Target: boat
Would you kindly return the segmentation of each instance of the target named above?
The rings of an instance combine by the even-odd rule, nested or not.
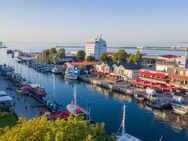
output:
[[[184,115],[187,114],[188,111],[186,109],[182,108],[182,106],[173,105],[172,108],[173,106],[173,112],[180,115]]]
[[[159,109],[165,109],[169,108],[169,103],[163,102],[158,100],[156,101],[148,101],[147,100],[146,105],[152,108]]]
[[[7,48],[4,43],[3,45],[3,42],[0,42],[0,49],[3,48]]]
[[[89,120],[91,120],[90,113],[91,112],[89,112],[83,108],[78,105],[77,104],[76,92],[76,88],[74,85],[73,90],[73,99],[71,103],[66,106],[67,111],[74,116],[78,117],[79,116],[83,116],[85,120],[91,121]]]
[[[13,54],[13,52],[10,48],[8,51],[7,49],[7,54]]]
[[[136,93],[133,95],[136,100],[142,102],[143,102],[145,98],[144,94],[140,93]]]
[[[67,68],[65,72],[65,78],[68,79],[73,80],[77,80],[78,76],[77,72],[75,72],[74,68]]]
[[[116,141],[142,141],[136,137],[134,137],[134,136],[130,134],[125,132],[125,107],[126,109],[125,104],[124,102],[123,111],[123,116],[121,124],[119,129],[117,133],[117,137]]]
[[[156,89],[155,91],[155,89],[147,88],[146,87],[146,92],[145,99],[149,101],[155,101],[160,99],[157,97]]]
[[[28,84],[28,90],[33,93],[39,96],[44,97],[46,96],[46,92],[45,92],[44,88],[43,88],[38,84]]]
[[[51,72],[54,74],[60,74],[61,73],[60,69],[56,66],[53,68],[52,68]]]

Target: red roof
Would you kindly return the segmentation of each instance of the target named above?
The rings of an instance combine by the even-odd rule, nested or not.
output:
[[[83,66],[96,65],[96,63],[97,62],[93,61],[88,62],[90,61],[86,61],[82,62],[74,62],[70,64],[78,66]]]

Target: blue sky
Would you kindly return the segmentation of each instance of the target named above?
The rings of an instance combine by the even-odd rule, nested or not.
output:
[[[128,43],[140,43],[163,42],[175,42],[188,41],[188,0],[0,0],[0,40],[7,42],[35,42],[71,44],[75,44],[79,45],[84,43],[91,38],[101,33],[110,45],[125,45]]]

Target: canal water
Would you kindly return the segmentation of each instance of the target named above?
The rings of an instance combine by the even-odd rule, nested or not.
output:
[[[93,118],[95,122],[104,122],[106,126],[106,131],[109,133],[113,132],[116,133],[119,127],[121,121],[122,113],[122,108],[124,100],[126,104],[126,132],[127,132],[145,141],[158,141],[162,137],[162,141],[184,141],[188,140],[188,118],[182,117],[174,114],[170,111],[164,111],[156,110],[149,108],[143,104],[138,103],[131,98],[130,96],[116,93],[93,85],[88,84],[78,81],[67,81],[60,75],[45,74],[39,73],[34,70],[29,68],[25,65],[19,64],[9,56],[8,57],[6,53],[6,49],[0,49],[0,63],[6,63],[15,67],[15,70],[27,79],[33,83],[37,83],[42,85],[46,89],[47,93],[46,99],[52,102],[56,102],[63,105],[65,110],[67,104],[71,102],[72,98],[72,85],[75,85],[77,89],[77,103],[83,107],[86,107],[87,104],[91,105],[91,113]]]

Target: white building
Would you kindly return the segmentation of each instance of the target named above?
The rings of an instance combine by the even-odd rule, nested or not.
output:
[[[86,57],[87,56],[91,56],[95,57],[96,60],[98,60],[101,55],[105,52],[106,52],[107,48],[107,45],[105,40],[103,40],[101,36],[96,38],[95,38],[90,41],[86,43],[85,48]]]

